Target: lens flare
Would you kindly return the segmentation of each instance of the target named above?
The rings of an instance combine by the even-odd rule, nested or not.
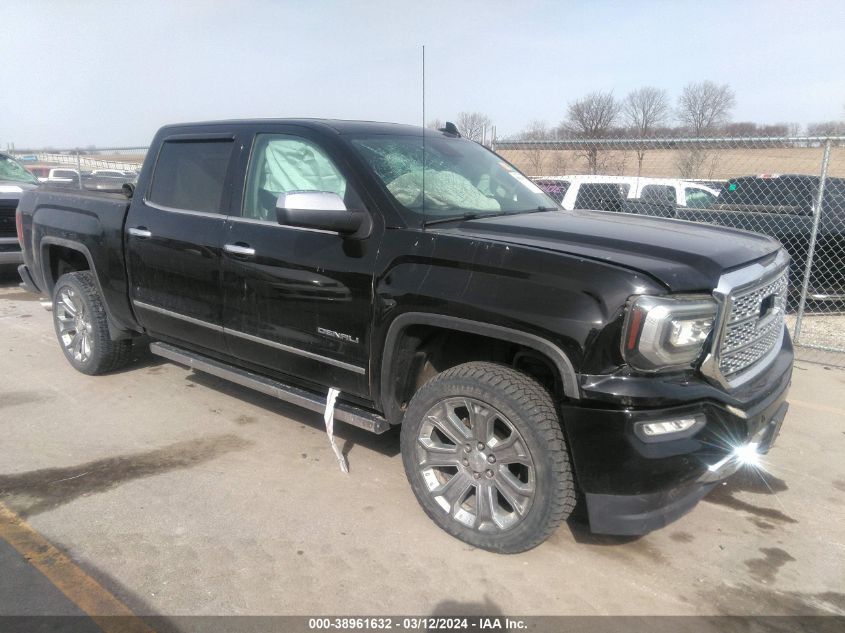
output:
[[[761,466],[761,456],[758,451],[759,445],[757,442],[751,442],[734,448],[733,455],[742,465],[746,466],[757,467]]]

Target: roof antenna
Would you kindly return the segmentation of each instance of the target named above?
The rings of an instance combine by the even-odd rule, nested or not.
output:
[[[425,199],[425,183],[426,161],[426,129],[425,106],[425,45],[422,45],[422,128],[422,148],[423,152],[422,161],[422,203],[423,227],[425,227],[426,220]]]
[[[438,130],[442,132],[449,135],[460,138],[461,135],[457,127],[454,123],[447,121],[444,127]]]

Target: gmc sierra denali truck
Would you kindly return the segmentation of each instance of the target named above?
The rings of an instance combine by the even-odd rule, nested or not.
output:
[[[133,337],[148,336],[153,353],[322,413],[329,388],[339,390],[334,417],[379,434],[401,423],[400,444],[406,475],[423,510],[442,529],[476,547],[507,553],[530,549],[545,540],[582,498],[593,532],[637,535],[661,527],[690,510],[713,486],[771,447],[786,413],[793,354],[783,315],[789,257],[775,240],[752,233],[668,219],[561,208],[513,166],[482,146],[459,137],[453,125],[437,131],[393,124],[318,120],[268,120],[164,126],[155,137],[131,197],[42,191],[24,194],[16,218],[25,260],[19,270],[26,289],[52,297],[55,331],[68,362],[86,375],[107,372],[126,364]]]

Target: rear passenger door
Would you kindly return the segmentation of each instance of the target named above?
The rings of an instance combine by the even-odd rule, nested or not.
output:
[[[229,204],[231,171],[230,167],[236,154],[233,134],[167,136],[161,144],[151,177],[144,192],[138,192],[131,205],[126,224],[128,268],[132,303],[139,322],[155,337],[208,350],[225,352],[225,344],[222,330],[221,249],[225,220],[224,210]]]

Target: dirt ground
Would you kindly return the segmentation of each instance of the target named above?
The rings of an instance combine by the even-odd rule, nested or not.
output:
[[[444,534],[424,516],[404,479],[397,432],[377,436],[340,424],[337,432],[352,471],[340,473],[318,416],[139,352],[134,366],[110,376],[88,377],[71,370],[56,343],[50,314],[10,279],[0,283],[0,502],[66,555],[68,559],[138,614],[193,615],[220,614],[447,614],[451,613],[684,615],[845,614],[845,371],[797,362],[789,412],[777,444],[766,459],[768,475],[739,474],[712,492],[695,510],[668,527],[641,538],[599,537],[575,520],[561,527],[547,543],[527,553],[504,557],[476,550]],[[0,581],[0,614],[57,609],[50,600],[32,599],[53,590],[48,585],[7,582]],[[0,548],[0,578],[22,578],[28,562]]]
[[[760,174],[803,174],[818,175],[821,171],[823,151],[821,146],[816,147],[752,148],[739,147],[718,149],[707,149],[698,155],[696,173],[685,177],[722,180],[736,177]],[[639,172],[637,151],[609,150],[600,152],[598,161],[600,168],[599,173],[607,175],[638,175],[653,177],[678,178],[684,173],[682,165],[689,167],[688,152],[673,149],[644,150],[642,168]],[[589,173],[583,152],[574,150],[522,149],[504,149],[508,144],[502,143],[497,152],[531,177]],[[829,160],[828,176],[845,177],[845,147],[832,147]]]

